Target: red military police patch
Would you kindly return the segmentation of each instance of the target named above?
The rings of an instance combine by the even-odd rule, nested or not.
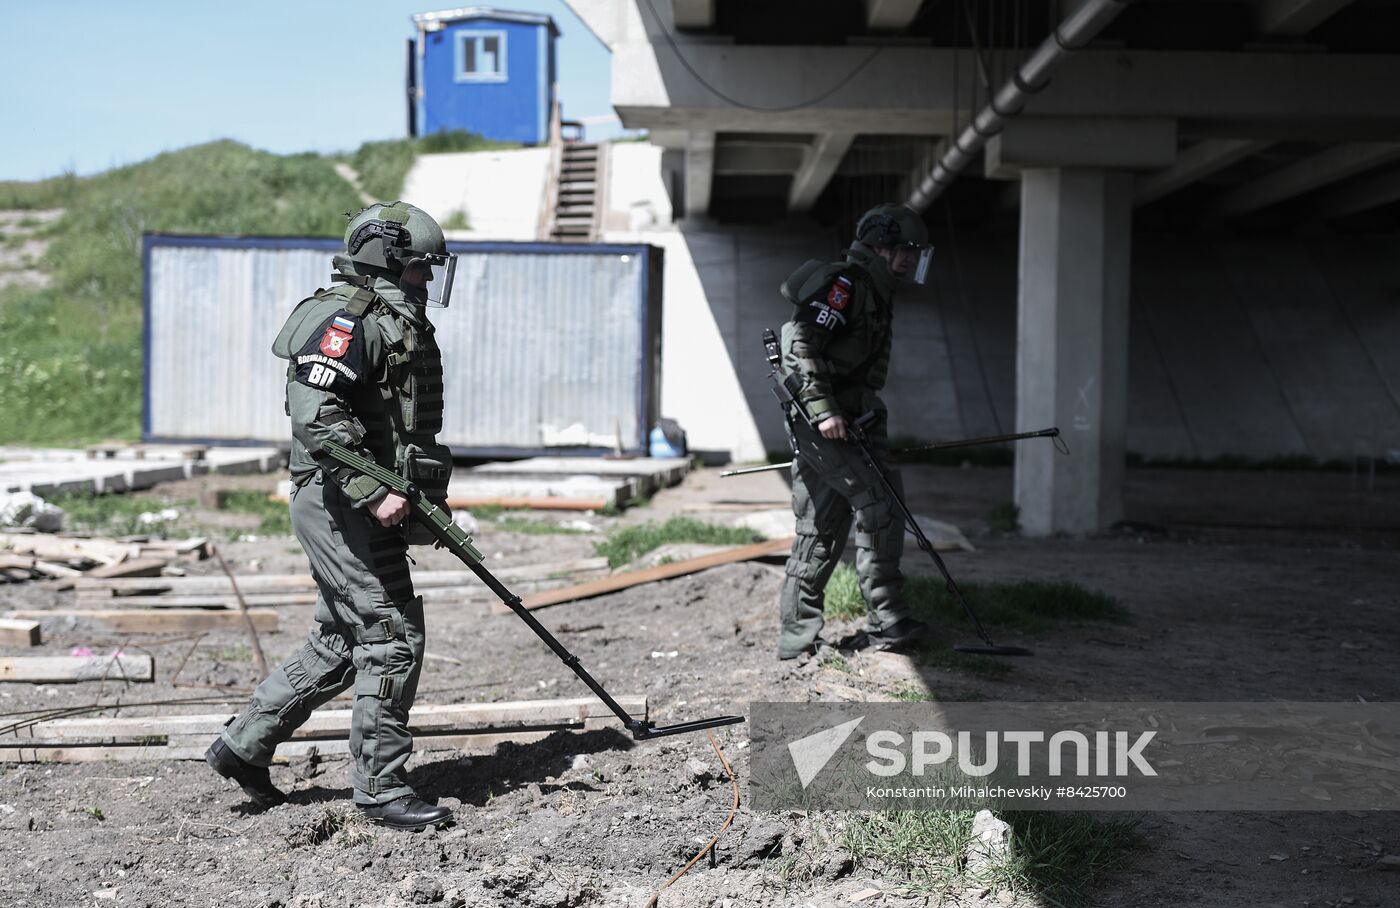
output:
[[[850,281],[844,277],[838,277],[832,284],[827,297],[827,305],[838,311],[843,311],[850,299]]]
[[[351,334],[341,330],[332,325],[327,327],[319,346],[321,353],[331,358],[339,358],[345,355],[349,348],[351,338]]]

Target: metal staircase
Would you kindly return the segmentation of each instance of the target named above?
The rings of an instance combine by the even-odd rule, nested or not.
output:
[[[603,175],[603,147],[595,143],[575,143],[562,144],[559,171],[549,238],[558,242],[587,242],[597,238],[599,230]]]

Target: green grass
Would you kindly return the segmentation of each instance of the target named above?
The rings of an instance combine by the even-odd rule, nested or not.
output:
[[[253,652],[248,645],[240,643],[211,650],[209,654],[212,659],[222,662],[231,663],[242,663],[251,662],[253,658]]]
[[[588,531],[576,528],[567,527],[545,520],[539,520],[515,516],[498,516],[492,521],[497,528],[504,531],[532,535],[585,535]]]
[[[0,438],[14,442],[72,444],[108,438],[130,440],[139,437],[141,397],[140,323],[142,233],[156,231],[171,232],[338,236],[344,231],[343,213],[359,208],[354,190],[335,173],[328,159],[312,154],[278,156],[225,140],[160,155],[147,161],[84,178],[65,176],[30,184],[0,183],[0,204],[23,208],[63,206],[65,213],[44,232],[51,244],[39,266],[53,279],[46,289],[10,287],[0,293]]]
[[[1019,521],[1019,507],[1013,502],[1006,502],[993,507],[988,514],[987,518],[988,528],[995,533],[1014,534],[1019,533],[1021,529]]]
[[[70,171],[59,176],[37,181],[0,181],[0,209],[13,209],[32,210],[66,206],[74,196],[75,189],[80,179]]]
[[[336,158],[351,160],[369,193],[389,200],[401,195],[403,178],[418,153],[511,147],[463,131],[427,137],[366,143],[351,155],[270,154],[227,139],[186,148],[89,177],[67,174],[35,182],[0,182],[0,208],[31,210],[62,207],[64,215],[40,231],[51,246],[37,266],[52,279],[45,289],[11,286],[0,292],[0,433],[7,442],[58,445],[139,438],[141,409],[141,242],[145,232],[342,237],[346,213],[360,210],[358,192],[332,169]]]
[[[1140,842],[1137,817],[1101,817],[1078,813],[1003,813],[999,816],[1013,828],[1009,858],[976,880],[968,876],[963,857],[972,835],[972,811],[889,811],[851,814],[840,842],[855,858],[873,865],[881,872],[903,878],[914,892],[953,892],[974,884],[1031,896],[1041,903],[1076,906],[1091,901],[1092,885],[1108,873],[1127,864]]]
[[[1127,612],[1113,597],[1064,581],[1017,581],[1013,582],[965,582],[958,585],[985,625],[1031,633],[1042,632],[1055,623],[1081,621],[1125,621]],[[944,587],[942,580],[924,576],[906,576],[903,596],[914,616],[938,626],[967,627],[966,618],[961,608]],[[854,568],[844,562],[836,568],[826,590],[825,612],[828,617],[850,619],[865,615],[865,606],[859,592]]]
[[[165,536],[178,534],[195,502],[191,499],[171,499],[133,496],[119,493],[96,495],[89,493],[63,493],[52,496],[47,500],[66,511],[64,531],[84,531],[103,536],[116,537],[139,535]],[[173,520],[158,520],[144,523],[139,517],[144,513],[156,514],[170,508],[180,511],[181,515]]]
[[[469,230],[471,226],[470,221],[464,209],[457,209],[450,213],[440,226],[445,230]]]
[[[291,536],[293,532],[288,505],[284,502],[271,499],[267,492],[254,490],[222,490],[217,493],[217,506],[219,510],[253,515],[260,518],[259,533],[265,536]]]
[[[404,180],[418,154],[477,151],[519,147],[517,143],[497,142],[467,131],[456,130],[437,133],[416,139],[407,138],[363,143],[350,158],[350,163],[359,175],[361,185],[366,192],[378,199],[386,201],[398,199],[402,193]]]
[[[720,526],[685,517],[674,517],[659,525],[653,522],[620,528],[608,534],[607,538],[595,544],[595,554],[608,558],[610,566],[615,567],[625,564],[663,545],[673,543],[692,543],[722,545],[739,545],[758,541],[759,536],[749,529]]]
[[[896,700],[902,702],[937,702],[936,696],[926,690],[920,685],[911,681],[901,681],[891,692],[891,696]]]

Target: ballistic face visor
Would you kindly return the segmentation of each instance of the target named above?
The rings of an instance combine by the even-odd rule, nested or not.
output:
[[[934,248],[930,246],[921,246],[916,243],[899,243],[889,255],[890,269],[898,279],[913,284],[928,284],[928,267],[934,258]],[[895,262],[905,262],[913,258],[913,263],[901,270],[895,270]]]
[[[416,256],[410,265],[416,264],[428,269],[429,275],[426,286],[427,305],[431,307],[444,308],[448,307],[457,263],[457,255],[451,254],[422,253]]]

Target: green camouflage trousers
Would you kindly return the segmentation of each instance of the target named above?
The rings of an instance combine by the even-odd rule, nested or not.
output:
[[[355,509],[335,483],[324,483],[320,473],[292,491],[292,526],[307,555],[318,590],[314,626],[305,643],[262,681],[245,709],[222,734],[225,742],[241,758],[256,765],[269,765],[277,745],[288,739],[316,708],[353,686],[354,700],[349,745],[353,761],[351,775],[355,804],[382,804],[413,792],[406,780],[405,767],[413,748],[407,720],[416,691],[424,650],[424,621],[422,597],[414,597],[403,533],[397,528],[383,528],[366,509]]]
[[[797,444],[792,472],[792,496],[797,535],[787,563],[780,599],[781,629],[778,648],[779,659],[793,658],[814,644],[823,626],[824,589],[844,550],[853,519],[856,526],[856,568],[872,631],[884,630],[909,614],[900,599],[903,580],[899,565],[902,552],[904,528],[897,509],[873,469],[865,463],[858,448],[851,441],[826,439],[799,420],[793,427]],[[883,467],[888,463],[888,443],[884,418],[867,430],[872,452]],[[886,469],[893,485],[903,494],[899,471]]]

